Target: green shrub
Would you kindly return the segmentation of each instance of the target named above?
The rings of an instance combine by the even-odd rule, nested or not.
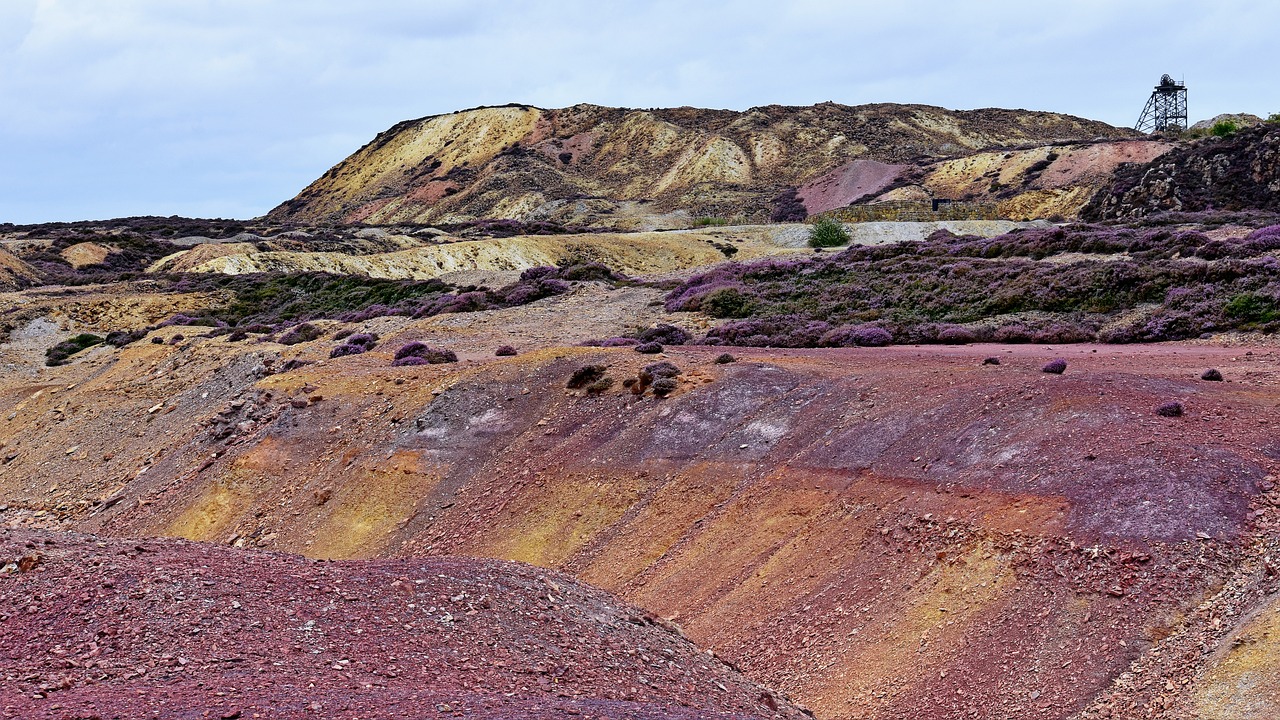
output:
[[[823,216],[814,222],[809,233],[808,244],[812,247],[831,247],[845,245],[851,241],[851,237],[840,222]]]
[[[50,348],[46,352],[46,366],[58,366],[64,364],[69,357],[89,347],[103,343],[105,338],[91,334],[82,333],[61,342]]]
[[[714,290],[702,298],[700,305],[703,311],[715,318],[741,318],[751,316],[755,303],[753,296],[738,289],[730,287]]]
[[[730,223],[727,219],[719,217],[713,217],[707,216],[694,219],[694,227],[722,226],[726,226]]]
[[[1225,137],[1233,134],[1240,129],[1238,124],[1231,120],[1224,120],[1214,124],[1209,132],[1216,137]]]
[[[1280,112],[1276,113],[1272,113],[1265,121],[1266,123],[1271,124],[1280,124]]]

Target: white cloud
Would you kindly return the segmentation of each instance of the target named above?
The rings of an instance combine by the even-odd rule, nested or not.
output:
[[[1071,3],[1028,0],[870,2],[725,0],[628,2],[455,0],[275,0],[0,0],[0,221],[31,221],[146,212],[233,215],[258,215],[283,200],[379,131],[399,120],[479,105],[521,101],[551,107],[583,102],[641,107],[683,105],[740,108],[763,104],[918,102],[961,108],[1000,106],[1063,111],[1122,124],[1132,123],[1161,72],[1186,75],[1195,118],[1236,110],[1265,114],[1280,109],[1280,90],[1269,73],[1270,36],[1280,23],[1280,7],[1258,0],[1226,0],[1211,5],[1191,0],[1077,0]]]

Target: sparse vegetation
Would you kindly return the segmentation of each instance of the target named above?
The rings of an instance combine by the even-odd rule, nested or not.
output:
[[[1200,379],[1204,381],[1220,382],[1224,379],[1222,374],[1217,368],[1211,368],[1206,370],[1201,374]]]
[[[55,345],[47,350],[45,364],[49,366],[57,366],[65,364],[68,358],[81,351],[104,342],[104,338],[93,334],[83,333],[74,336]]]
[[[722,353],[715,358],[714,362],[717,364],[728,364],[736,362],[736,357],[729,353]]]
[[[719,217],[704,216],[695,219],[693,225],[696,228],[715,226],[725,226],[729,225],[729,221],[725,218]]]
[[[495,356],[502,357],[509,357],[518,355],[516,349],[510,345],[502,345],[495,349]]]
[[[710,330],[703,341],[710,344],[791,347],[842,346],[966,341],[1059,343],[1093,341],[1120,343],[1187,339],[1225,330],[1280,331],[1280,282],[1276,281],[1280,226],[1266,226],[1242,238],[1213,240],[1198,232],[1165,228],[1125,228],[1078,225],[1066,227],[1022,230],[991,238],[958,237],[942,230],[924,241],[877,246],[852,246],[838,253],[799,259],[769,259],[720,266],[691,278],[667,293],[666,309],[671,312],[724,308],[731,297],[734,318]],[[1065,263],[1040,262],[1067,252],[1083,255]]]
[[[1161,404],[1156,408],[1155,412],[1158,416],[1173,418],[1182,416],[1184,412],[1183,406],[1179,402],[1173,401]]]

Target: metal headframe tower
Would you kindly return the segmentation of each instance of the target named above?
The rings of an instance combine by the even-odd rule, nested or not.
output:
[[[1165,74],[1155,88],[1135,126],[1137,130],[1150,133],[1171,129],[1185,129],[1187,125],[1187,90],[1184,82],[1174,80],[1170,75]]]

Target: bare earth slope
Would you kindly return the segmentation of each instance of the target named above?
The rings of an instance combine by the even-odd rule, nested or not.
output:
[[[952,111],[930,106],[889,104],[853,106],[826,103],[807,107],[765,106],[741,112],[690,108],[635,110],[583,105],[553,110],[521,106],[482,108],[400,123],[380,135],[270,214],[270,220],[297,222],[437,223],[482,218],[582,220],[622,227],[637,205],[648,215],[680,211],[685,217],[707,215],[766,220],[777,194],[858,159],[892,162],[964,155],[978,150],[1079,140],[1131,138],[1134,132],[1063,114],[1017,110]],[[847,184],[838,194],[856,193],[859,183]]]
[[[582,291],[513,309],[427,319],[379,318],[362,327],[382,334],[382,345],[366,355],[328,360],[332,339],[285,347],[189,337],[178,343],[90,349],[67,366],[0,380],[0,520],[16,527],[42,526],[124,537],[166,535],[329,558],[419,557],[446,554],[518,560],[569,573],[673,622],[757,681],[785,692],[824,718],[1272,717],[1280,699],[1263,690],[1278,676],[1275,611],[1280,356],[1274,348],[1243,349],[1208,345],[737,350],[738,363],[715,364],[719,348],[669,347],[666,358],[683,369],[673,397],[637,399],[619,385],[652,358],[628,350],[570,347],[580,338],[616,335],[639,310],[647,323],[663,319],[654,289]],[[457,365],[390,368],[391,351],[412,338],[457,350]],[[577,367],[605,363],[615,385],[595,397],[564,387]],[[1171,399],[1184,403],[1182,418],[1159,418],[1153,408]],[[1055,355],[1069,360],[1065,376],[1045,375],[1038,368]],[[1228,382],[1203,383],[1200,371],[1220,367]],[[515,343],[519,357],[493,358],[493,346]],[[280,372],[293,357],[314,363]]]
[[[4,678],[0,717],[13,718],[348,718],[519,718],[552,717],[676,719],[713,718],[802,718],[801,711],[744,678],[649,616],[560,574],[516,564],[458,558],[322,563],[278,554],[240,551],[172,540],[110,541],[62,533],[0,531],[0,673]]]

